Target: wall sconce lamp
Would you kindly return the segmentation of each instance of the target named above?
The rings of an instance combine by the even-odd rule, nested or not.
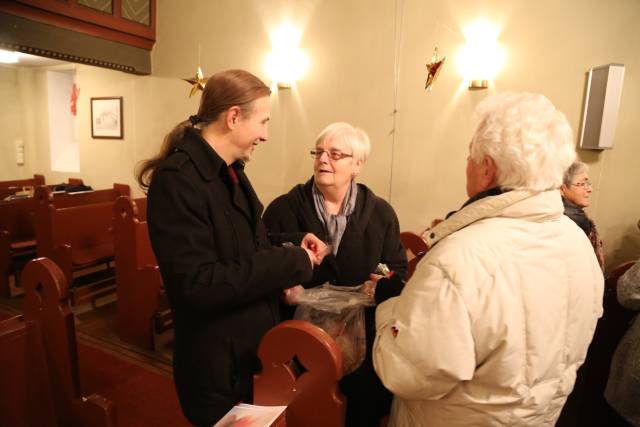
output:
[[[497,40],[500,31],[498,27],[484,20],[478,20],[463,31],[466,39],[466,43],[459,51],[457,57],[458,68],[460,73],[464,79],[469,85],[469,89],[483,89],[488,87],[490,82],[494,80],[502,66],[504,61],[504,53]]]
[[[0,48],[0,63],[4,63],[9,64],[17,63],[19,60],[19,56],[17,52],[12,51],[2,50]]]
[[[300,50],[299,45],[301,34],[289,24],[285,23],[279,27],[270,34],[272,45],[272,50],[267,56],[265,68],[273,83],[280,89],[290,88],[304,73],[308,66],[308,60],[306,55]]]

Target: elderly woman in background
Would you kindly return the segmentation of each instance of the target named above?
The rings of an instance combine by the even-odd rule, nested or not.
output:
[[[328,282],[338,285],[353,286],[368,281],[379,263],[385,263],[397,278],[404,279],[407,269],[406,253],[400,241],[398,219],[392,207],[363,184],[356,184],[355,180],[370,151],[370,140],[365,132],[346,123],[329,124],[319,135],[311,154],[314,159],[314,176],[304,184],[297,185],[288,193],[274,200],[266,210],[263,219],[270,232],[282,233],[293,232],[312,232],[326,242],[332,251],[314,271],[312,279],[302,285],[306,288],[313,287]],[[364,362],[357,370],[341,379],[341,388],[347,399],[346,426],[377,426],[381,417],[388,413],[392,396],[383,386],[372,368],[371,350],[375,335],[375,307],[365,308],[366,354]],[[374,296],[378,303],[389,297],[400,294],[403,284],[402,280],[394,280],[375,287]]]
[[[561,190],[562,198],[565,210],[564,214],[570,218],[587,234],[596,254],[600,266],[604,271],[604,257],[602,241],[599,236],[594,222],[584,213],[584,208],[588,207],[590,203],[590,195],[592,192],[592,186],[589,180],[588,167],[585,163],[576,160],[564,174]]]

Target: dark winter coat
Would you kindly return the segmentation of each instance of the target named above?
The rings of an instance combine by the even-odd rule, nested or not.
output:
[[[174,355],[174,377],[180,403],[187,418],[196,425],[212,425],[236,403],[251,400],[252,375],[261,367],[256,353],[259,342],[264,333],[279,321],[278,298],[282,289],[311,278],[311,267],[307,254],[301,248],[275,248],[269,243],[261,216],[263,208],[240,164],[232,164],[239,182],[234,184],[226,164],[196,130],[188,128],[175,150],[154,172],[148,195],[148,222],[150,238],[161,272],[173,314],[175,330]]]
[[[406,252],[399,238],[399,225],[397,217],[392,207],[363,184],[358,184],[358,192],[354,211],[349,218],[336,255],[331,254],[325,258],[321,265],[314,269],[312,279],[301,284],[306,288],[313,287],[328,282],[338,285],[352,286],[361,284],[369,279],[369,275],[375,271],[378,263],[384,263],[394,272],[394,278],[404,279],[407,271],[407,263]],[[371,350],[375,336],[375,306],[365,309],[366,344],[367,348],[365,361],[357,370],[342,379],[341,387],[348,399],[347,408],[347,425],[377,425],[379,416],[389,409],[391,394],[384,388],[374,372],[371,359]],[[303,185],[297,185],[288,193],[277,198],[269,205],[264,214],[263,219],[270,233],[297,232],[310,232],[327,242],[327,237],[315,209],[312,193],[313,178]],[[404,285],[401,279],[381,283],[379,287],[393,287],[393,289],[376,289],[376,298],[379,302],[378,294],[383,293],[388,297],[398,295]]]

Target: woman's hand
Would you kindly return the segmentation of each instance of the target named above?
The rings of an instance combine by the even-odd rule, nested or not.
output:
[[[380,279],[384,277],[384,276],[377,274],[370,274],[370,280],[366,281],[363,285],[361,291],[367,295],[373,298],[375,294],[375,290],[378,282]]]
[[[368,296],[373,298],[375,294],[375,290],[378,283],[371,280],[364,282],[360,291]]]
[[[307,251],[310,257],[312,264],[319,265],[323,260],[323,258],[331,252],[331,248],[316,236],[311,233],[307,233],[302,240],[300,246]]]

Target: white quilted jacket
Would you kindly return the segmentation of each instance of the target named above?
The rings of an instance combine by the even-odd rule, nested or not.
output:
[[[553,426],[568,395],[573,387],[577,369],[583,362],[598,319],[602,312],[603,275],[586,234],[565,215],[559,192],[554,190],[540,193],[513,191],[479,200],[467,206],[426,234],[426,240],[431,244],[438,242],[420,263],[401,295],[378,306],[376,314],[377,334],[373,352],[375,369],[385,385],[395,395],[389,426],[411,427],[496,426]]]

